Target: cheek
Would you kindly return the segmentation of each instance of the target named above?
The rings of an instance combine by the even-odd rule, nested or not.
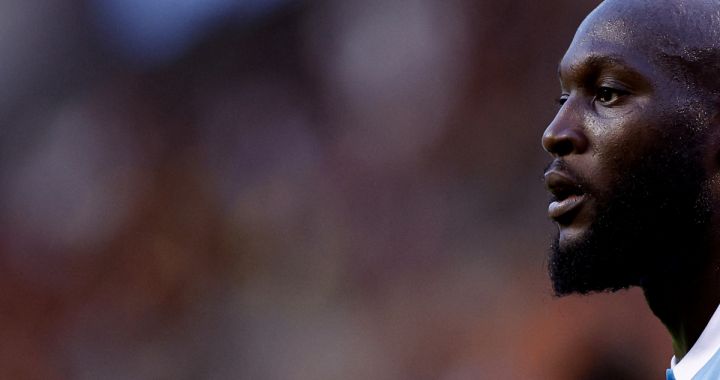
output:
[[[640,120],[627,118],[625,123],[616,123],[600,126],[595,130],[596,134],[592,137],[591,152],[588,156],[585,174],[591,191],[599,198],[604,198],[614,193],[619,185],[626,181],[631,180],[639,169],[650,164],[654,157],[658,156],[661,145],[657,144],[660,140],[659,129]]]
[[[591,152],[599,161],[616,163],[621,166],[630,164],[646,158],[658,150],[658,144],[662,139],[661,126],[645,118],[626,116],[618,118],[597,121],[591,130],[593,134],[591,138]]]
[[[658,108],[658,102],[648,95],[634,97],[615,107],[603,107],[599,105],[586,109],[584,122],[591,141],[593,154],[612,160],[620,159],[631,160],[635,157],[641,156],[652,147],[662,133],[665,118],[661,117],[662,110]]]

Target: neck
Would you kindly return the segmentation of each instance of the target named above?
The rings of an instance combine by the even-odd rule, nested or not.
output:
[[[685,277],[690,279],[681,283],[670,281],[665,278],[647,282],[643,287],[644,293],[649,306],[653,312],[666,327],[672,338],[674,354],[678,360],[682,359],[696,342],[720,303],[720,275],[717,264],[703,266],[703,272],[699,276]]]

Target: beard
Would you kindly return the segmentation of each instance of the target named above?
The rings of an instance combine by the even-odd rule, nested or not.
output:
[[[554,240],[548,264],[548,268],[554,292],[558,296],[625,289],[634,286],[644,287],[653,281],[682,280],[690,277],[704,264],[708,254],[708,236],[711,214],[707,177],[704,172],[699,151],[689,151],[685,148],[667,148],[679,145],[668,138],[662,139],[638,161],[629,165],[620,159],[612,160],[617,177],[610,192],[593,191],[592,184],[581,176],[575,176],[594,202],[597,213],[595,218],[582,238],[561,246],[559,235]]]

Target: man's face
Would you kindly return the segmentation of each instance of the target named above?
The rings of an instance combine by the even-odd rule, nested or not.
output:
[[[561,63],[559,71],[562,91],[561,108],[543,135],[543,146],[554,158],[545,175],[546,184],[553,195],[548,212],[559,228],[548,265],[554,289],[558,295],[620,289],[643,284],[654,276],[677,275],[697,264],[710,214],[705,193],[706,179],[701,142],[708,122],[701,105],[691,96],[693,92],[658,66],[654,57],[656,50],[646,42],[652,38],[635,39],[629,37],[627,20],[612,20],[601,12],[597,12],[584,22]]]

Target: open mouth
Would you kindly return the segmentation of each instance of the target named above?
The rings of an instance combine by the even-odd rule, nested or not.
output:
[[[550,218],[562,225],[570,224],[575,215],[575,211],[579,209],[580,206],[586,198],[586,194],[573,194],[561,200],[551,201],[548,207],[548,214]]]
[[[580,207],[587,197],[581,186],[577,184],[574,180],[563,173],[556,171],[549,171],[545,176],[546,186],[553,196],[548,207],[548,213],[549,217],[561,225],[565,225],[570,224]]]

